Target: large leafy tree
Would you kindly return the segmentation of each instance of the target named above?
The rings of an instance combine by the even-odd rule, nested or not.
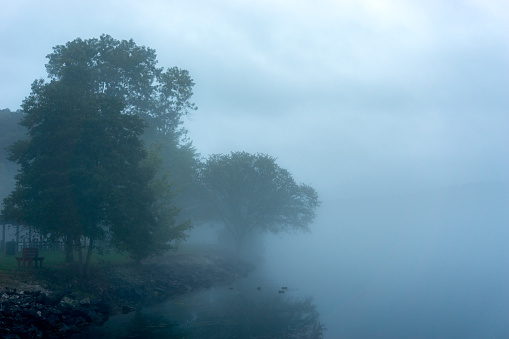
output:
[[[221,154],[211,155],[199,170],[199,180],[203,188],[202,201],[204,207],[202,217],[206,220],[222,223],[236,242],[238,251],[242,246],[245,240],[257,232],[269,232],[276,233],[294,231],[308,231],[315,217],[315,210],[320,204],[316,191],[308,185],[296,183],[289,172],[276,164],[276,158],[263,154],[251,154],[244,152],[233,152],[227,155]]]
[[[70,254],[73,244],[80,244],[85,237],[88,247],[87,263],[95,240],[107,237],[118,249],[126,251],[138,259],[164,250],[170,240],[184,238],[189,223],[175,223],[176,209],[171,206],[172,193],[165,175],[158,175],[157,156],[149,157],[141,137],[147,124],[154,135],[165,135],[170,143],[178,143],[186,133],[181,126],[181,117],[195,107],[189,100],[193,83],[186,71],[173,68],[166,71],[156,67],[155,50],[138,46],[132,41],[118,41],[104,34],[100,39],[76,40],[54,48],[47,65],[50,81],[36,80],[32,86],[32,92],[24,101],[22,107],[25,114],[20,124],[28,129],[28,140],[15,142],[10,148],[10,159],[21,165],[15,189],[4,201],[3,213],[7,218],[23,221],[55,236],[65,236]]]
[[[163,161],[161,168],[173,184],[176,192],[173,201],[184,208],[191,204],[188,192],[193,182],[190,173],[194,172],[198,162],[198,156],[191,142],[186,136],[187,132],[183,125],[183,118],[197,109],[192,100],[194,83],[188,71],[175,67],[166,69],[157,66],[156,50],[139,45],[132,40],[116,40],[107,34],[100,37],[86,40],[76,39],[65,44],[54,47],[52,53],[48,55],[49,62],[46,66],[49,77],[55,80],[71,79],[80,82],[92,91],[124,100],[123,114],[136,114],[147,122],[148,126],[144,133],[143,138],[147,144],[155,144]]]
[[[154,135],[144,139],[150,143],[160,159],[160,168],[163,170],[158,173],[171,182],[173,193],[172,202],[179,209],[178,220],[183,221],[193,219],[195,213],[199,188],[195,174],[200,164],[199,155],[190,141],[186,141],[177,144],[169,141],[164,135]]]
[[[103,35],[98,39],[94,38],[85,40],[78,38],[63,45],[59,45],[53,48],[53,52],[47,56],[49,61],[46,67],[49,77],[54,80],[64,80],[79,81],[90,90],[96,93],[102,93],[109,97],[123,99],[124,105],[122,113],[137,114],[148,122],[150,126],[149,130],[177,140],[185,136],[185,131],[182,127],[182,117],[196,109],[195,105],[190,101],[194,84],[188,71],[174,67],[167,69],[157,67],[156,50],[143,46],[139,46],[132,40],[117,40],[108,35]]]

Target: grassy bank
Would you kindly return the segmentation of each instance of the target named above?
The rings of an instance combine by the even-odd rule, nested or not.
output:
[[[0,254],[0,291],[7,287],[29,290],[35,288],[42,288],[49,291],[75,289],[92,293],[115,287],[115,283],[126,285],[133,283],[138,286],[138,281],[146,281],[149,276],[155,276],[150,280],[161,281],[172,279],[176,285],[193,286],[196,282],[192,280],[199,276],[201,280],[213,283],[223,280],[230,280],[230,273],[237,271],[239,263],[234,257],[211,245],[184,244],[177,250],[168,252],[163,255],[145,260],[141,265],[135,262],[128,256],[112,251],[105,253],[93,253],[90,266],[91,275],[80,280],[77,268],[77,262],[69,264],[65,262],[65,253],[61,251],[42,251],[38,254],[45,258],[42,267],[19,267],[16,258],[22,254],[11,255]],[[217,277],[217,272],[223,272],[224,278]],[[166,283],[161,283],[160,286],[166,287]],[[244,273],[246,268],[239,269]]]
[[[62,251],[41,251],[38,256],[44,257],[43,265],[42,269],[60,269],[65,265],[65,253]],[[92,265],[104,264],[105,262],[117,264],[127,263],[131,260],[127,256],[114,252],[110,252],[104,254],[94,253],[91,260]],[[33,267],[32,268],[24,267],[18,268],[18,264],[16,258],[21,256],[21,252],[14,255],[10,255],[0,254],[0,272],[7,273],[17,270],[41,269]],[[77,253],[74,260],[78,259]]]

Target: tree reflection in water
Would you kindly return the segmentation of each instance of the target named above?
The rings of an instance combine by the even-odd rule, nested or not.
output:
[[[223,293],[218,293],[204,302],[200,311],[195,312],[192,319],[182,326],[192,333],[191,337],[202,338],[322,338],[324,327],[319,321],[319,315],[311,298],[299,299],[294,299],[276,289],[266,291],[262,290],[254,293],[248,293],[234,289]]]
[[[165,339],[176,338],[187,338],[186,333],[176,329],[179,325],[175,322],[170,320],[166,317],[162,315],[153,315],[136,312],[125,328],[112,337],[120,339],[137,338]]]
[[[110,338],[323,338],[324,327],[319,320],[319,315],[311,298],[293,298],[290,291],[277,288],[253,287],[248,289],[236,286],[235,288],[216,288],[178,299],[173,300],[157,307],[149,308],[131,315],[128,323],[117,325],[116,329],[110,324],[109,329],[101,329],[102,334]]]

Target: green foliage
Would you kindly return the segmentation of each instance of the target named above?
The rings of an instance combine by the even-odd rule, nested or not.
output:
[[[101,239],[107,226],[111,227],[114,235],[122,232],[116,229],[131,222],[127,217],[151,219],[150,205],[154,199],[148,185],[154,175],[154,169],[144,168],[139,164],[146,158],[146,152],[140,139],[144,126],[143,121],[136,116],[121,114],[123,106],[117,99],[94,93],[88,93],[79,86],[71,86],[55,80],[47,84],[37,80],[32,87],[32,94],[23,102],[24,117],[20,123],[28,129],[30,139],[15,143],[10,149],[10,159],[21,165],[21,172],[16,177],[16,188],[5,200],[4,214],[7,218],[28,223],[53,236],[88,237],[92,239]]]
[[[151,149],[147,158],[143,161],[142,166],[147,169],[159,173],[150,180],[148,187],[153,198],[149,206],[150,212],[154,216],[154,220],[146,219],[133,220],[133,222],[125,223],[115,232],[115,236],[112,240],[116,248],[122,251],[130,253],[137,259],[143,258],[153,254],[160,254],[171,248],[170,240],[183,240],[187,238],[186,231],[191,227],[190,222],[177,220],[177,217],[180,211],[174,204],[174,200],[175,192],[167,176],[161,171],[162,163],[158,149]],[[127,208],[141,208],[148,197],[137,194],[136,189],[129,195],[133,197],[130,202],[133,205]],[[139,217],[144,215],[142,210],[138,213],[134,213],[132,217]],[[125,214],[119,212],[116,216],[125,220]],[[143,225],[143,227],[136,226]]]
[[[135,44],[133,40],[117,40],[108,35],[103,35],[99,38],[83,40],[78,38],[63,45],[56,46],[48,57],[47,71],[50,77],[55,80],[78,79],[93,92],[120,99],[125,104],[122,113],[137,115],[147,122],[148,126],[142,137],[147,144],[158,145],[163,163],[161,169],[173,185],[173,189],[176,193],[173,199],[174,204],[187,211],[192,204],[190,190],[194,188],[193,176],[198,162],[198,156],[190,141],[186,137],[187,132],[183,127],[182,118],[198,108],[191,101],[194,83],[187,71],[174,66],[167,69],[157,67],[156,50]]]
[[[287,170],[281,168],[275,162],[275,158],[262,154],[251,154],[244,152],[235,152],[228,155],[219,154],[210,156],[200,169],[199,178],[203,188],[204,219],[223,223],[240,246],[246,236],[256,231],[268,231],[276,233],[298,230],[309,231],[309,225],[315,219],[315,210],[319,205],[318,196],[315,190],[310,186],[303,184],[298,185]]]
[[[46,66],[50,78],[57,80],[64,80],[79,81],[92,91],[120,99],[126,104],[122,113],[137,114],[148,122],[150,127],[149,131],[166,135],[176,141],[185,136],[185,131],[181,126],[182,122],[181,118],[197,108],[190,100],[194,83],[190,77],[188,71],[173,67],[166,70],[157,67],[156,53],[154,49],[136,45],[133,40],[117,40],[108,35],[103,35],[98,39],[76,39],[65,44],[54,47],[52,53],[48,55],[49,62]]]
[[[95,240],[106,238],[118,249],[129,253],[137,259],[168,249],[170,240],[183,239],[189,223],[176,224],[175,219],[178,210],[171,205],[171,188],[166,177],[157,174],[159,167],[147,158],[148,154],[141,137],[149,123],[154,135],[166,135],[173,143],[178,143],[186,132],[180,127],[181,117],[196,108],[189,101],[194,84],[186,71],[173,68],[166,71],[156,66],[155,50],[138,46],[132,41],[118,41],[105,34],[100,39],[76,40],[55,47],[46,66],[51,81],[38,80],[33,83],[31,93],[24,101],[22,107],[25,114],[20,124],[28,129],[28,139],[15,142],[9,149],[10,159],[21,166],[21,171],[16,177],[16,188],[4,201],[3,213],[8,219],[25,222],[52,236],[64,236],[78,244],[83,236],[90,239],[89,252]]]
[[[196,150],[190,142],[186,142],[181,144],[177,144],[162,134],[149,136],[145,138],[146,142],[152,145],[158,156],[160,161],[159,168],[159,176],[164,176],[167,181],[171,183],[173,193],[172,202],[180,211],[177,220],[185,221],[192,218],[195,210],[197,192],[199,188],[196,182],[196,173],[199,166],[199,155]]]

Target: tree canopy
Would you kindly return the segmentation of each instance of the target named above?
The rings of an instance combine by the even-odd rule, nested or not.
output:
[[[290,173],[276,164],[276,158],[263,154],[251,154],[244,152],[233,152],[227,155],[221,154],[211,155],[199,170],[199,180],[203,188],[204,219],[208,220],[223,223],[240,247],[247,236],[255,232],[271,232],[276,233],[294,231],[308,231],[315,217],[315,211],[319,204],[318,195],[314,189],[308,185],[296,183]]]
[[[186,132],[181,127],[181,117],[196,107],[189,101],[193,84],[186,71],[173,68],[166,71],[156,67],[155,50],[138,46],[132,41],[118,41],[104,34],[100,39],[75,40],[54,48],[47,65],[50,81],[37,80],[33,83],[31,93],[23,102],[24,115],[20,123],[28,130],[28,139],[16,142],[9,149],[9,159],[22,167],[16,178],[16,187],[4,201],[3,213],[7,218],[28,223],[43,232],[66,237],[70,243],[80,243],[82,237],[88,238],[90,251],[95,240],[108,238],[116,248],[131,253],[132,257],[141,258],[168,248],[168,241],[185,238],[184,232],[189,226],[189,222],[175,223],[175,217],[179,211],[171,205],[173,194],[164,174],[156,175],[161,166],[155,154],[149,155],[141,136],[149,125],[154,135],[165,135],[171,144],[177,144]]]
[[[153,131],[164,134],[175,139],[183,138],[185,131],[182,127],[182,117],[197,109],[190,100],[193,94],[192,90],[194,83],[190,76],[188,71],[174,67],[166,69],[157,67],[156,50],[143,46],[139,46],[132,40],[117,40],[108,35],[102,35],[99,39],[95,38],[84,40],[79,38],[53,48],[53,52],[47,56],[49,60],[46,68],[50,79],[75,82],[80,80],[81,86],[87,88],[95,93],[101,93],[108,97],[114,97],[123,101],[124,105],[121,113],[137,114],[148,122],[150,127],[149,131]]]
[[[168,176],[177,194],[173,198],[174,203],[186,211],[191,204],[189,190],[193,183],[192,176],[198,164],[198,155],[190,140],[186,138],[187,132],[183,125],[183,117],[198,109],[192,101],[194,83],[187,70],[176,67],[166,69],[156,66],[158,62],[155,49],[139,46],[132,40],[117,40],[108,35],[103,35],[99,38],[83,40],[79,38],[53,48],[53,52],[47,56],[49,60],[46,68],[50,78],[65,82],[78,80],[92,92],[119,99],[124,103],[123,114],[136,114],[148,123],[142,137],[147,144],[155,144],[163,161],[161,168]]]

